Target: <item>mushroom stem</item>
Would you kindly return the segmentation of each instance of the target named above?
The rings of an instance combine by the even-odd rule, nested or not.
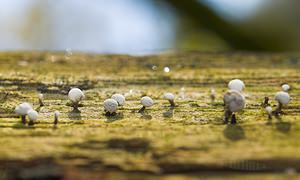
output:
[[[272,113],[268,114],[268,119],[271,120],[272,118],[272,114],[270,114]]]
[[[169,100],[170,105],[171,107],[175,107],[175,105],[174,100]]]
[[[21,115],[21,120],[22,124],[24,124],[25,126],[26,122],[26,115]]]
[[[54,118],[54,125],[57,125],[58,123],[58,116],[55,115]]]
[[[215,93],[213,91],[210,96],[211,100],[211,104],[214,104],[216,97]]]
[[[108,111],[105,112],[105,116],[111,117],[109,116],[115,116],[117,114],[115,112],[111,113]]]
[[[79,107],[79,103],[77,102],[73,102],[72,107],[73,107],[73,111],[76,112],[80,112],[79,108],[77,107]]]
[[[141,113],[145,111],[146,107],[144,106],[137,112],[140,113]]]
[[[266,97],[264,98],[263,107],[265,107],[269,105],[269,97]]]
[[[215,96],[213,95],[211,95],[211,104],[214,104],[215,102]]]
[[[274,111],[277,116],[279,114],[282,113],[282,107],[283,107],[282,103],[278,102],[278,105],[275,111]]]
[[[224,117],[225,116],[224,122],[226,125],[229,121],[229,119],[232,114],[232,112],[227,109],[225,111]]]
[[[40,107],[46,106],[45,105],[42,99],[39,98],[39,103]]]
[[[231,124],[236,124],[237,120],[236,122],[236,118],[235,114],[232,114],[231,120]]]

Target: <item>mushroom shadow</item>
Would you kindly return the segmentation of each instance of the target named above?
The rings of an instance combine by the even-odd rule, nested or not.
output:
[[[20,122],[21,123],[16,123],[11,127],[14,129],[35,129],[35,127],[33,126],[27,126],[27,125]]]
[[[290,122],[286,122],[282,121],[282,120],[281,116],[275,116],[275,117],[277,121],[275,124],[276,125],[276,129],[279,131],[284,133],[288,133],[290,131],[292,124]]]
[[[79,111],[75,111],[77,110],[73,111],[75,110],[71,111],[68,113],[68,118],[71,120],[81,120],[81,112]]]
[[[144,112],[140,112],[141,116],[142,114],[141,118],[147,120],[151,120],[152,118],[152,116],[148,114],[143,111]]]
[[[169,107],[169,109],[167,111],[163,112],[163,117],[168,118],[172,118],[174,113],[174,107]]]
[[[82,143],[77,143],[69,145],[67,146],[74,148],[78,148],[88,150],[100,150],[104,149],[119,150],[123,150],[132,153],[144,153],[148,152],[151,148],[151,143],[148,139],[140,138],[132,138],[128,139],[118,138],[113,138],[105,141],[97,140],[89,140]]]
[[[232,141],[236,141],[241,140],[245,138],[245,133],[242,127],[236,124],[235,125],[231,124],[228,124],[224,130],[223,133],[226,138]]]
[[[118,113],[112,116],[106,116],[106,122],[108,123],[112,123],[112,122],[120,120],[124,118],[124,117],[123,113]]]

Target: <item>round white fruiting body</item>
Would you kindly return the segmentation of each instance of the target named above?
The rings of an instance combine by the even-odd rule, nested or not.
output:
[[[44,95],[40,93],[39,95],[38,93],[38,97],[41,101],[42,100],[44,99]]]
[[[228,88],[231,90],[235,90],[239,92],[242,92],[245,87],[245,86],[244,82],[239,79],[233,79],[235,80],[231,80],[228,84]]]
[[[230,90],[224,95],[224,99],[225,107],[231,112],[237,112],[243,110],[245,106],[245,97],[238,91],[234,90]]]
[[[118,107],[118,102],[116,100],[112,99],[107,99],[104,101],[104,105],[103,103],[105,111],[110,113],[111,114],[116,112]]]
[[[32,109],[32,107],[29,103],[25,102],[23,103],[22,103],[15,108],[15,112],[19,115],[23,116],[27,115],[28,111]]]
[[[83,92],[78,88],[73,88],[69,91],[68,95],[69,99],[74,103],[78,103],[85,97]]]
[[[175,100],[175,95],[172,93],[165,93],[164,96],[165,99],[168,100],[171,106],[171,107],[175,107],[174,98]]]
[[[54,113],[54,115],[57,119],[59,117],[60,113],[60,112],[56,110]]]
[[[165,99],[171,101],[172,101],[176,98],[175,97],[173,93],[165,93],[164,96]]]
[[[123,106],[125,103],[125,97],[121,94],[116,94],[112,95],[111,99],[112,99],[116,100],[119,106]]]
[[[283,91],[288,92],[290,90],[290,86],[288,84],[284,84],[281,86]]]
[[[287,92],[281,91],[279,92],[277,92],[275,96],[275,100],[279,102],[279,103],[283,105],[287,105],[288,104],[290,100],[290,96]]]
[[[32,109],[30,110],[29,110],[27,114],[30,121],[34,121],[33,122],[37,120],[38,118],[38,112]]]
[[[154,102],[153,102],[152,98],[149,97],[149,96],[145,96],[141,98],[141,104],[145,107],[151,107],[152,106]]]
[[[269,115],[272,114],[272,110],[273,112],[272,107],[268,106],[267,106],[265,109],[266,111]]]

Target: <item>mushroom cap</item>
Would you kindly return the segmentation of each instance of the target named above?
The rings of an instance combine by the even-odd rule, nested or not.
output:
[[[151,107],[152,106],[154,102],[153,102],[152,98],[149,97],[149,96],[145,96],[141,98],[141,104],[145,107]]]
[[[121,94],[116,94],[112,95],[111,99],[113,99],[117,101],[118,105],[123,106],[125,103],[125,97]]]
[[[245,87],[245,86],[244,82],[239,79],[233,79],[235,80],[231,80],[228,84],[228,88],[231,90],[235,90],[239,92],[242,92]]]
[[[291,87],[287,84],[284,84],[281,86],[283,91],[288,92],[290,88]]]
[[[32,109],[30,110],[29,110],[27,114],[29,119],[32,121],[36,121],[38,117],[38,112]]]
[[[272,112],[272,107],[271,106],[267,106],[265,109],[268,114],[271,114]]]
[[[287,92],[281,91],[279,92],[277,92],[275,96],[275,100],[284,105],[288,104],[290,100],[290,96]]]
[[[112,99],[107,99],[105,100],[103,106],[104,104],[104,109],[110,113],[116,112],[118,107],[118,102],[116,100]]]
[[[175,99],[175,95],[172,93],[166,93],[165,92],[164,97],[166,100],[171,100],[171,101]]]
[[[229,90],[229,91],[225,93],[224,98],[225,107],[232,112],[237,112],[243,110],[245,106],[245,97],[239,92],[235,90]]]
[[[81,101],[84,97],[84,93],[78,88],[73,88],[69,91],[68,95],[69,99],[73,102],[75,103]]]
[[[16,112],[17,114],[22,116],[27,115],[28,111],[32,109],[32,108],[31,104],[30,104],[26,102],[22,103],[20,105],[16,106],[15,110],[15,114]]]
[[[45,98],[44,97],[44,95],[40,93],[39,95],[38,93],[38,98],[41,99]]]
[[[54,113],[54,116],[57,117],[60,115],[60,112],[56,110]]]

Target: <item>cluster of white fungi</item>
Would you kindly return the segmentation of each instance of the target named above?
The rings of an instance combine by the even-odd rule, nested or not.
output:
[[[236,113],[243,110],[245,107],[246,101],[245,96],[243,92],[245,88],[244,82],[238,79],[233,79],[228,84],[228,91],[224,95],[223,99],[224,103],[224,122],[225,124],[229,123],[234,124],[237,122],[236,117]],[[272,115],[278,115],[282,114],[282,110],[283,106],[288,104],[291,98],[288,92],[290,90],[290,86],[287,84],[282,84],[282,91],[277,92],[275,95],[275,99],[278,103],[277,109],[273,110],[269,103],[269,98],[265,97],[263,104],[263,106],[268,115],[268,119],[272,119]],[[126,98],[121,94],[113,94],[110,98],[105,100],[103,104],[104,110],[106,116],[113,116],[117,115],[117,111],[120,106],[124,106]],[[29,120],[28,125],[33,125],[37,120],[39,115],[37,111],[33,109],[31,104],[25,102],[18,105],[15,109],[15,113],[20,116],[23,124],[26,124],[26,117],[27,115]],[[68,97],[71,103],[74,112],[80,112],[79,108],[80,104],[79,104],[85,97],[83,91],[78,88],[73,88],[68,92]],[[140,101],[142,106],[137,112],[142,113],[149,107],[153,106],[154,102],[151,97],[147,96],[143,96]],[[164,94],[164,99],[170,103],[170,107],[174,108],[176,106],[174,101],[175,99],[175,95],[169,92]],[[40,107],[45,106],[43,94],[38,94],[39,103]],[[216,92],[212,88],[210,97],[213,104],[216,98]],[[59,112],[55,110],[54,115],[54,126],[58,123]]]

